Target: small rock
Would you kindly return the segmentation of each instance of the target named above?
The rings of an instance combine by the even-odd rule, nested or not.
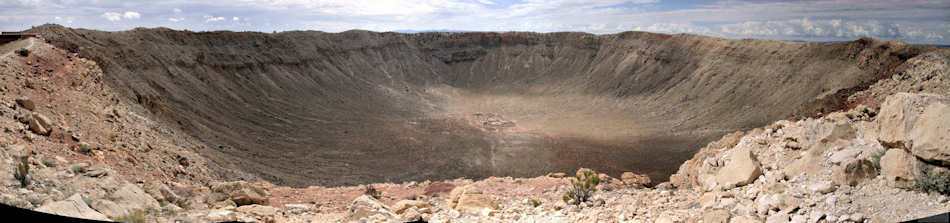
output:
[[[22,107],[32,111],[33,110],[35,110],[35,103],[30,98],[26,97],[21,97],[16,99],[15,98],[16,103],[20,105]]]
[[[244,181],[237,181],[235,182],[224,182],[212,184],[211,189],[213,193],[211,196],[215,199],[209,199],[213,202],[228,200],[232,200],[237,206],[255,204],[267,205],[269,193],[262,185],[249,183]]]
[[[808,185],[807,187],[809,191],[821,193],[823,194],[832,192],[836,189],[831,181],[820,181],[822,182],[818,182]]]
[[[715,177],[716,183],[720,185],[729,185],[742,186],[750,183],[757,179],[762,173],[760,165],[751,152],[748,146],[741,146],[741,143],[733,150],[730,156],[730,159],[726,166],[720,169]]]
[[[385,219],[391,220],[396,218],[396,214],[390,211],[385,205],[373,198],[368,195],[363,195],[353,200],[348,210],[347,216],[345,218],[346,222],[357,221],[364,218],[371,217],[379,217]]]
[[[767,223],[788,223],[790,222],[789,217],[787,214],[783,213],[777,213],[767,217],[766,222]]]
[[[35,112],[30,115],[29,120],[29,126],[30,130],[39,135],[49,135],[52,128],[52,121],[43,115]]]
[[[395,213],[398,214],[403,214],[403,211],[413,207],[416,208],[424,208],[429,206],[429,203],[425,201],[417,200],[401,200],[393,205],[391,210]]]
[[[106,166],[100,165],[96,164],[98,165],[94,165],[87,168],[85,173],[83,173],[84,176],[96,178],[108,175],[108,169]]]

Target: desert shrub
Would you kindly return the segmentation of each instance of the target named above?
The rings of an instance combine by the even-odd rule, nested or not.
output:
[[[882,169],[881,168],[880,162],[882,157],[886,154],[887,150],[888,149],[881,149],[872,154],[870,158],[874,167],[878,170]]]
[[[950,195],[950,171],[939,171],[930,166],[922,163],[918,165],[918,170],[917,175],[915,178],[915,188],[919,190],[929,192],[933,192],[945,195]]]
[[[49,167],[56,167],[57,165],[56,163],[49,160],[43,160],[42,163],[44,166]]]
[[[80,143],[77,145],[79,152],[86,154],[90,153],[93,149],[90,145],[84,143]]]
[[[23,48],[19,49],[14,52],[19,55],[24,57],[29,56],[30,52],[30,50]]]
[[[378,199],[381,198],[382,194],[380,191],[379,191],[374,187],[370,185],[367,185],[364,189],[364,194],[373,197],[374,199]]]
[[[537,207],[541,205],[542,203],[541,201],[534,199],[530,199],[530,203],[532,206],[533,207]]]
[[[122,217],[118,217],[111,219],[116,222],[131,223],[142,223],[146,222],[145,219],[145,215],[141,210],[137,210],[133,213]]]
[[[562,198],[566,203],[571,204],[578,205],[589,200],[592,195],[596,190],[597,185],[600,183],[600,178],[596,175],[589,171],[583,173],[582,176],[575,176],[575,179],[572,179],[571,188],[566,192]]]
[[[85,173],[87,171],[85,167],[78,165],[73,165],[75,166],[71,166],[70,169],[73,173]]]
[[[16,165],[16,172],[14,173],[14,177],[19,181],[22,187],[25,187],[29,185],[29,180],[28,176],[29,172],[29,165],[28,156],[18,157],[19,161]]]

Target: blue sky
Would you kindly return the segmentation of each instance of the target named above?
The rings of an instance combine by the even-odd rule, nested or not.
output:
[[[253,31],[318,30],[334,32],[356,29],[379,31],[410,30],[525,31],[545,32],[574,31],[604,34],[633,30],[666,33],[690,33],[731,38],[752,38],[819,41],[851,40],[866,36],[882,39],[897,39],[913,43],[950,44],[950,0],[859,1],[854,0],[804,1],[730,0],[706,1],[632,0],[406,0],[375,1],[361,0],[244,0],[222,1],[148,0],[120,1],[116,0],[0,0],[0,30],[20,30],[46,23],[55,23],[73,27],[114,31],[142,27],[167,27],[175,29]]]

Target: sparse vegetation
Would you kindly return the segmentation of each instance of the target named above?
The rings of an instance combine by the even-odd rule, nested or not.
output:
[[[85,196],[81,196],[81,198],[86,205],[91,207],[92,205],[92,199]]]
[[[49,160],[43,160],[42,163],[44,166],[49,167],[55,167],[58,165],[54,162]]]
[[[29,56],[30,52],[30,50],[23,48],[19,49],[14,52],[19,55],[24,57]]]
[[[78,165],[73,165],[75,166],[71,166],[70,169],[73,173],[85,173],[87,171],[85,167]]]
[[[16,171],[14,175],[14,176],[20,183],[22,187],[25,187],[29,185],[29,180],[28,176],[29,172],[29,156],[21,156],[23,157],[18,157],[19,160],[16,165]]]
[[[145,214],[140,210],[136,210],[135,212],[126,216],[113,218],[112,220],[116,222],[133,223],[144,223],[145,221]]]
[[[915,188],[922,191],[933,192],[945,195],[950,195],[950,171],[940,171],[928,165],[919,162],[915,179]]]
[[[84,143],[79,143],[77,146],[79,152],[86,154],[90,153],[92,151],[92,147],[88,144]]]
[[[530,199],[530,203],[532,206],[533,207],[537,207],[541,205],[542,204],[541,201],[540,201],[536,199]]]
[[[371,185],[367,185],[364,190],[364,194],[372,197],[375,199],[380,199],[382,195],[382,193],[375,188],[375,187]]]
[[[882,157],[886,154],[887,150],[888,149],[881,149],[872,154],[870,158],[874,167],[878,170],[879,170],[880,172],[881,168],[880,162]]]
[[[563,197],[564,202],[571,204],[578,205],[589,200],[592,195],[596,190],[597,185],[600,183],[600,177],[588,171],[583,173],[582,176],[575,176],[575,179],[572,180],[572,187],[567,191]]]
[[[183,199],[179,199],[175,201],[176,205],[181,208],[186,209],[188,208],[186,201]]]

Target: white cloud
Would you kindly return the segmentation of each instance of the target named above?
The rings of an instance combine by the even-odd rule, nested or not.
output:
[[[100,17],[107,19],[109,21],[119,21],[123,19],[123,18],[128,19],[137,19],[141,18],[141,14],[137,12],[131,11],[127,11],[123,13],[115,12],[106,12],[100,15]]]
[[[1,0],[0,6],[0,28],[18,30],[60,17],[56,22],[63,23],[70,16],[76,16],[76,27],[110,30],[130,29],[139,26],[155,26],[177,21],[175,28],[198,30],[240,29],[261,31],[315,29],[332,32],[359,29],[379,31],[404,30],[432,30],[437,29],[487,31],[580,31],[601,34],[635,30],[670,33],[692,33],[733,38],[764,38],[820,40],[842,40],[866,36],[885,39],[899,39],[912,42],[950,43],[950,14],[945,13],[950,3],[942,0],[896,1],[886,0],[841,0],[815,1],[739,0],[694,1],[676,5],[675,9],[668,9],[668,1],[652,0],[528,0],[512,1],[490,0],[394,0],[384,1],[362,0],[243,0],[230,2],[164,0],[132,1],[25,0],[20,1]],[[255,16],[254,24],[249,23],[249,16]],[[120,21],[124,22],[103,23],[103,18],[107,21]],[[191,22],[180,22],[189,17]],[[187,16],[183,9],[189,9]]]
[[[141,16],[141,14],[137,12],[131,11],[126,11],[123,15],[122,17],[126,19],[139,19]]]
[[[238,21],[241,19],[238,17],[234,17],[233,16],[232,21]]]
[[[224,19],[226,18],[222,17],[204,16],[205,20],[205,22],[216,22],[226,20]]]
[[[639,31],[643,31],[652,32],[673,34],[684,33],[690,33],[708,35],[719,35],[707,27],[699,26],[691,24],[673,23],[656,23],[645,27],[635,27],[634,30]]]
[[[121,20],[122,15],[120,13],[114,12],[108,12],[104,13],[100,16],[110,21],[117,21]]]

